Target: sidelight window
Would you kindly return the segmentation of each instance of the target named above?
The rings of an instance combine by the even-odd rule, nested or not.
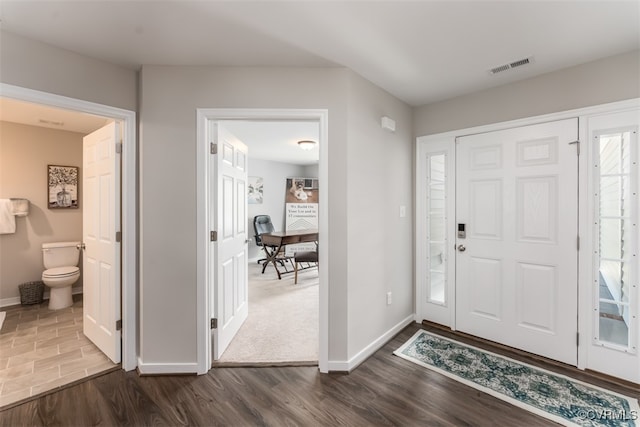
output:
[[[427,198],[427,239],[429,243],[427,251],[428,279],[428,301],[437,304],[446,304],[445,292],[447,279],[446,238],[447,223],[446,200],[446,154],[442,153],[429,154],[427,161]]]
[[[635,328],[636,316],[631,305],[638,286],[637,265],[638,261],[637,250],[638,220],[637,203],[638,199],[637,131],[633,129],[621,129],[599,133],[594,137],[596,158],[594,163],[595,189],[595,249],[596,265],[594,302],[595,340],[598,344],[626,351],[634,351],[630,341]]]

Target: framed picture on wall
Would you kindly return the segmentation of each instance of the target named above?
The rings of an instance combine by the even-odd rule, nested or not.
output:
[[[78,190],[79,168],[72,166],[48,165],[48,188],[48,209],[78,209]]]
[[[255,176],[248,176],[248,204],[263,204],[263,178]]]

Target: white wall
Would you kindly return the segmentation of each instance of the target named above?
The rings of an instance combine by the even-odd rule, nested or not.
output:
[[[251,154],[249,151],[248,172],[248,176],[258,176],[263,178],[263,187],[264,191],[263,204],[248,204],[248,228],[253,234],[253,218],[257,215],[270,215],[276,231],[283,231],[285,228],[285,204],[286,178],[291,177],[306,177],[304,166],[266,160],[256,159],[251,159]],[[264,258],[264,254],[261,248],[255,244],[255,240],[253,236],[249,246],[249,260],[254,260],[258,258]]]
[[[307,165],[303,166],[303,172],[301,176],[311,178],[318,178],[319,174],[319,166],[318,164],[315,164],[311,165]],[[319,184],[322,185],[322,183]]]
[[[482,125],[556,112],[640,97],[640,50],[611,57],[549,73],[525,80],[462,96],[414,109],[414,136],[421,136]]]
[[[41,280],[41,276],[44,269],[41,248],[42,243],[61,241],[82,241],[82,213],[83,201],[80,195],[78,209],[47,209],[47,165],[50,164],[80,167],[80,180],[82,176],[82,144],[83,134],[7,122],[0,122],[0,198],[20,197],[30,200],[30,214],[25,217],[16,217],[16,233],[12,234],[0,235],[0,304],[19,304],[19,283]],[[82,288],[81,278],[73,287]]]

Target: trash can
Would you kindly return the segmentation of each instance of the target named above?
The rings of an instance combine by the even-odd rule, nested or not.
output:
[[[44,287],[44,283],[41,281],[35,281],[24,283],[19,285],[19,289],[21,302],[22,305],[28,305],[39,304],[43,302]]]

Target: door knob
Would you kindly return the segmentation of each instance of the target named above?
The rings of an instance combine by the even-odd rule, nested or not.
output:
[[[466,249],[467,248],[463,245],[459,245],[458,248],[458,249],[460,252],[464,252]]]

